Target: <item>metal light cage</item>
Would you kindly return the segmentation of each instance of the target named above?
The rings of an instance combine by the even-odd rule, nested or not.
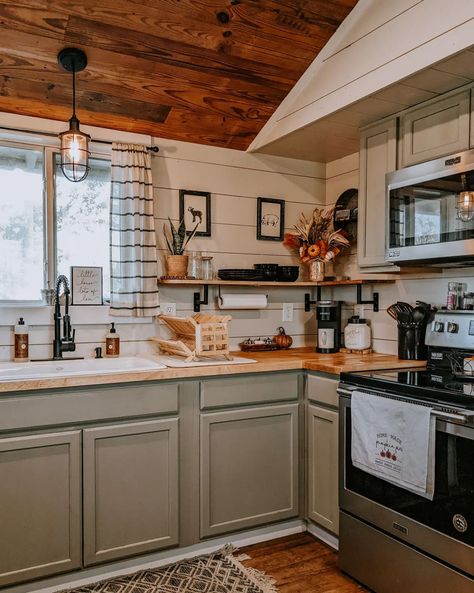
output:
[[[85,54],[82,50],[75,48],[65,48],[58,55],[58,61],[61,67],[66,71],[72,73],[72,116],[69,122],[69,129],[59,134],[60,144],[61,168],[64,175],[69,181],[76,182],[83,181],[87,176],[90,170],[89,161],[90,153],[89,148],[90,136],[79,129],[79,121],[76,115],[75,109],[76,99],[76,90],[75,79],[76,73],[84,70],[87,64],[87,58]]]
[[[462,191],[457,195],[456,201],[457,217],[464,222],[468,222],[474,218],[474,191]]]
[[[89,162],[90,152],[89,148],[90,136],[79,130],[79,121],[73,116],[70,121],[70,129],[59,134],[60,143],[61,169],[65,177],[72,182],[80,182],[86,178],[90,169]]]
[[[470,175],[463,173],[461,176],[462,190],[456,197],[456,202],[457,218],[464,222],[468,222],[474,218],[474,192],[471,185],[472,181]]]

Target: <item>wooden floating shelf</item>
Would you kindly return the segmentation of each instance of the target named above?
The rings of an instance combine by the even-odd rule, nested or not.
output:
[[[222,286],[249,286],[258,287],[262,286],[269,287],[307,287],[330,286],[349,286],[371,284],[395,283],[395,279],[357,279],[335,280],[319,282],[311,282],[307,281],[297,282],[261,281],[237,281],[215,280],[173,279],[158,280],[158,284],[175,285]]]
[[[305,311],[310,311],[311,305],[322,299],[322,287],[353,286],[357,286],[357,304],[372,304],[374,312],[379,311],[379,293],[374,291],[372,296],[372,300],[362,300],[362,289],[363,285],[369,285],[394,283],[396,279],[359,279],[330,280],[321,282],[289,282],[267,281],[237,281],[213,280],[185,279],[159,279],[158,283],[164,285],[198,286],[203,288],[204,294],[202,299],[200,291],[193,294],[194,311],[199,312],[202,305],[209,305],[209,286],[238,286],[261,287],[311,288],[316,289],[317,299],[312,301],[310,292],[305,293]]]

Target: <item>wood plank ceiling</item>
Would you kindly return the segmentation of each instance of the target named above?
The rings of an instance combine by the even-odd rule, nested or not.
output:
[[[71,112],[71,77],[57,66],[57,54],[63,47],[74,46],[85,50],[89,63],[87,69],[77,75],[78,113],[81,123],[148,134],[166,138],[245,150],[273,112],[354,6],[356,0],[16,0],[0,0],[0,111],[67,121]]]

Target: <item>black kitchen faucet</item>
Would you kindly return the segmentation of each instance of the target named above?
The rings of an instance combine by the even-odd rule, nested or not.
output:
[[[76,348],[75,339],[75,329],[71,331],[71,326],[69,312],[69,299],[70,291],[68,279],[63,275],[59,275],[57,279],[55,293],[54,328],[53,355],[53,360],[62,360],[62,352],[74,352]],[[61,315],[60,302],[60,294],[61,284],[64,288],[65,304],[64,316]],[[61,338],[61,319],[63,322],[63,335]]]

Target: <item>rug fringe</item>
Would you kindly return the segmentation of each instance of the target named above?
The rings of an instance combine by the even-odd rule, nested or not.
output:
[[[242,554],[237,557],[233,555],[237,549],[231,544],[226,544],[219,552],[235,565],[256,587],[260,588],[262,593],[279,593],[276,583],[276,579],[268,575],[263,571],[250,567],[246,567],[240,561],[252,558],[246,554]]]
[[[237,549],[233,544],[229,543],[228,543],[216,552],[226,557],[228,556],[232,556],[233,554]]]

